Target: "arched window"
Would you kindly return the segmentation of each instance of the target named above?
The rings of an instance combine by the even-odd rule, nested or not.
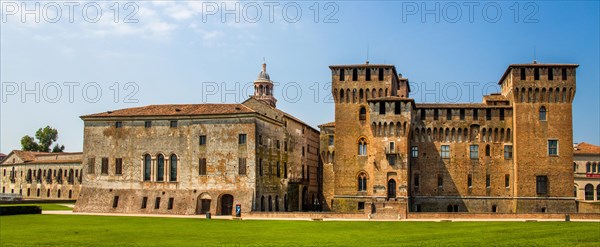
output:
[[[148,154],[147,153],[144,157],[144,176],[143,180],[146,181],[150,181],[151,179],[151,156]]]
[[[271,195],[269,195],[268,200],[268,211],[273,211],[272,204],[272,199]]]
[[[261,211],[263,211],[264,213],[265,209],[264,195],[262,196],[261,197]]]
[[[366,109],[365,107],[361,107],[359,111],[359,120],[366,120]]]
[[[367,154],[367,143],[365,138],[361,138],[358,143],[358,155],[361,156],[366,156]]]
[[[340,97],[339,102],[342,103],[343,103],[344,99],[344,91],[342,88],[340,91]]]
[[[577,186],[574,186],[574,197],[577,198]]]
[[[545,107],[543,105],[541,108],[540,106],[539,113],[539,120],[542,121],[546,121],[547,117],[547,112]]]
[[[165,179],[165,156],[164,156],[161,154],[159,154],[157,158],[156,156],[156,181],[164,181]]]
[[[592,184],[587,184],[585,187],[585,200],[594,200],[594,189]]]
[[[596,163],[593,163],[592,166],[591,173],[596,173],[597,169],[596,171]]]
[[[360,173],[358,176],[358,191],[366,191],[367,184],[367,180],[366,175],[365,173]]]
[[[173,182],[176,181],[177,181],[177,156],[174,154],[172,154],[170,158],[170,173],[169,180]]]
[[[486,145],[485,152],[486,156],[491,156],[491,150],[490,145]]]
[[[599,184],[596,189],[596,200],[600,200],[600,184]]]
[[[591,169],[591,165],[588,161],[586,164],[586,173],[590,173]]]

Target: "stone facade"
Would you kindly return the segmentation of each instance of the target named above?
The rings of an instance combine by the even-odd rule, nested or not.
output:
[[[499,81],[502,92],[484,96],[481,104],[420,104],[411,99],[409,81],[397,73],[393,65],[366,64],[358,65],[340,65],[330,66],[332,74],[332,92],[335,102],[335,123],[321,125],[321,146],[323,161],[325,208],[340,212],[364,211],[373,214],[384,212],[404,217],[409,212],[501,212],[506,213],[575,212],[575,203],[570,182],[573,178],[571,163],[573,158],[572,141],[572,102],[575,91],[575,73],[577,64],[511,64]]]
[[[574,145],[574,160],[573,164],[574,178],[574,195],[578,201],[592,202],[596,202],[600,201],[600,146],[596,146],[585,142]]]
[[[82,180],[81,172],[82,167],[81,163],[82,153],[49,153],[14,150],[0,163],[2,194],[11,194],[26,199],[59,200],[76,200],[80,192]]]
[[[240,204],[242,211],[296,211],[313,209],[320,193],[319,178],[319,131],[275,107],[276,100],[272,94],[272,82],[263,64],[263,69],[255,83],[256,92],[251,98],[240,104],[153,105],[82,116],[84,123],[84,140],[83,155],[85,176],[82,192],[74,210],[78,212],[101,212],[171,214],[203,214],[207,212],[222,215],[232,215],[236,204]]]

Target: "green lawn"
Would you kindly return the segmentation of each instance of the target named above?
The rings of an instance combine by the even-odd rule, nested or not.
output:
[[[38,203],[30,204],[24,203],[26,204],[5,204],[1,205],[2,207],[19,206],[40,206],[43,211],[46,210],[46,211],[51,210],[65,210],[72,211],[72,208],[58,204],[52,203]],[[66,204],[70,204],[68,203],[63,203]]]
[[[0,245],[37,246],[52,246],[56,245],[77,246],[83,245],[88,246],[106,245],[113,246],[242,246],[250,245],[255,246],[362,246],[447,245],[460,246],[469,245],[482,245],[529,246],[533,245],[556,246],[600,246],[600,223],[564,222],[382,222],[320,222],[298,221],[214,220],[169,218],[95,216],[67,215],[20,215],[0,217]]]

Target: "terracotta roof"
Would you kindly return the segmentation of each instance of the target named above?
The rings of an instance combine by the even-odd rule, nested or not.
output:
[[[326,123],[319,125],[320,129],[322,127],[335,127],[335,122],[328,122],[330,123]]]
[[[50,154],[47,152],[41,152],[27,151],[17,150],[13,150],[12,152],[25,162],[27,162],[35,160],[36,155],[43,154]]]
[[[185,116],[208,115],[225,114],[248,113],[254,112],[253,110],[242,104],[170,104],[166,105],[151,105],[140,107],[128,108],[81,116],[81,118],[96,117],[120,117],[143,116]]]
[[[512,108],[512,106],[506,105],[488,105],[481,103],[416,103],[416,108],[443,108],[447,109],[452,108],[450,109],[465,108]]]
[[[576,145],[574,145],[574,153],[577,154],[593,154],[600,155],[600,146],[598,146],[584,142],[583,142]]]
[[[532,63],[528,64],[513,64],[509,65],[500,79],[498,83],[498,84],[502,84],[505,78],[508,74],[511,69],[517,67],[577,67],[580,65],[576,64],[551,64],[535,63]]]
[[[25,163],[45,164],[68,163],[81,163],[82,159],[81,158],[82,152],[65,152],[59,153],[41,152],[27,151],[17,150],[13,150],[11,153],[19,157]]]
[[[486,95],[484,96],[484,100],[489,101],[508,101],[508,100],[504,95],[498,94],[492,94],[490,95]]]

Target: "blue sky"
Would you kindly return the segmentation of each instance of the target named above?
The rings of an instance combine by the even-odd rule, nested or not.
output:
[[[162,1],[158,2],[78,2],[71,15],[65,2],[39,2],[39,12],[26,15],[20,2],[3,1],[0,41],[0,79],[2,83],[0,133],[0,151],[6,153],[19,148],[22,135],[33,135],[38,128],[49,125],[59,130],[59,143],[64,144],[67,151],[81,151],[83,140],[83,124],[78,116],[109,110],[153,104],[242,102],[251,93],[246,86],[256,78],[264,57],[272,80],[277,83],[274,93],[278,100],[278,107],[302,119],[313,126],[333,120],[334,109],[330,99],[330,65],[364,63],[368,58],[371,63],[394,64],[399,72],[410,79],[416,102],[480,102],[482,94],[497,91],[497,82],[509,64],[531,62],[535,56],[540,63],[578,63],[577,91],[573,107],[574,141],[599,144],[600,93],[599,4],[593,1],[524,2],[520,1],[487,2],[383,1],[322,2],[309,1],[279,2]],[[27,2],[24,7],[29,10],[36,9],[35,2]],[[102,8],[102,14],[96,14],[96,7]]]

